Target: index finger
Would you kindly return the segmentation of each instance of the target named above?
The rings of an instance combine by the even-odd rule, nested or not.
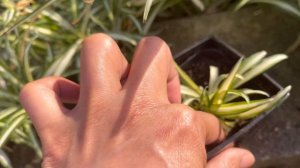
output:
[[[179,79],[177,71],[176,71],[173,58],[169,48],[165,42],[159,38],[155,37],[147,37],[142,39],[138,46],[133,59],[128,77],[124,87],[134,93],[137,92],[137,94],[147,95],[147,97],[155,98],[157,100],[168,101],[172,103],[180,103],[181,100],[179,86]]]
[[[61,130],[61,123],[66,124],[66,115],[71,111],[64,107],[63,103],[77,102],[79,95],[79,85],[73,82],[63,78],[59,77],[47,77],[29,83],[24,86],[20,94],[20,99],[21,103],[30,117],[38,133],[42,140],[51,139],[55,138],[52,136],[53,130]]]

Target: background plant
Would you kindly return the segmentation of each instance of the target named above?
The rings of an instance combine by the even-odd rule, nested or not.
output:
[[[52,75],[58,76],[62,76],[76,80],[79,70],[78,56],[81,42],[87,35],[98,32],[103,32],[112,36],[119,44],[123,52],[127,55],[129,60],[136,44],[142,37],[148,34],[152,24],[157,17],[162,20],[176,17],[180,17],[197,14],[207,9],[214,4],[218,0],[193,0],[189,1],[185,0],[103,0],[99,1],[89,0],[51,0],[47,1],[37,0],[1,0],[0,5],[0,95],[0,162],[3,166],[10,167],[12,166],[5,152],[10,150],[7,143],[12,142],[16,144],[24,144],[34,149],[40,159],[42,155],[39,142],[31,123],[26,113],[19,103],[18,97],[20,89],[27,83],[33,80]],[[147,13],[147,22],[145,22],[145,16]],[[148,7],[145,8],[146,3]]]
[[[81,42],[87,35],[98,32],[103,32],[112,36],[119,44],[122,50],[127,56],[129,60],[136,44],[142,37],[150,33],[150,29],[155,19],[164,20],[178,17],[182,17],[214,11],[218,11],[221,5],[221,9],[226,9],[232,5],[231,0],[103,0],[99,1],[89,0],[50,0],[46,1],[38,0],[1,0],[0,5],[0,96],[0,164],[7,167],[12,167],[6,152],[11,149],[6,143],[11,142],[18,144],[24,144],[34,149],[39,157],[42,155],[38,139],[29,119],[19,103],[18,96],[20,89],[27,83],[33,80],[52,75],[62,76],[76,80],[79,70],[78,56]]]

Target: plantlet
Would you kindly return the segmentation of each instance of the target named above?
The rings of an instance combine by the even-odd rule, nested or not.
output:
[[[266,57],[267,53],[268,52],[262,51],[257,53],[256,53],[247,58],[239,60],[228,74],[219,74],[218,68],[214,66],[210,66],[210,76],[208,86],[199,86],[177,65],[177,69],[180,75],[182,83],[181,88],[181,93],[183,96],[183,103],[192,107],[197,110],[208,112],[218,117],[223,124],[226,131],[229,132],[236,124],[243,123],[277,106],[287,98],[291,89],[290,85],[280,91],[275,95],[271,97],[269,94],[264,91],[245,88],[241,88],[245,83],[263,73],[275,65],[288,58],[283,54],[277,54],[272,56]],[[256,94],[262,95],[266,97],[262,99],[251,99],[250,96]]]

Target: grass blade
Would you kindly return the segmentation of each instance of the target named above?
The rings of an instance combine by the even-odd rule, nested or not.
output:
[[[203,0],[191,0],[196,7],[200,9],[200,11],[204,11],[205,7],[203,2],[201,1]]]
[[[0,90],[0,98],[9,99],[7,100],[19,102],[19,100],[18,96],[5,90],[1,89]]]
[[[6,79],[12,83],[18,86],[22,86],[23,84],[18,78],[16,74],[9,69],[11,68],[7,67],[7,66],[2,60],[1,58],[0,61],[0,71],[1,77],[2,77]]]
[[[1,165],[5,168],[12,168],[11,162],[10,161],[8,157],[2,149],[0,149],[0,165]]]
[[[42,159],[42,151],[37,139],[36,135],[35,135],[33,130],[30,124],[26,123],[24,127],[25,127],[25,129],[29,136],[34,148],[36,152],[40,159],[41,157]]]
[[[16,53],[14,49],[13,49],[7,36],[6,35],[5,42],[5,48],[7,52],[8,52],[10,57],[9,58],[12,64],[16,65],[14,66],[19,66],[19,61],[16,55]]]
[[[57,12],[50,10],[46,10],[42,11],[42,14],[48,17],[54,21],[60,26],[66,30],[68,30],[75,34],[76,35],[80,34],[79,33],[72,25],[59,14]]]
[[[129,43],[135,46],[137,45],[137,44],[136,40],[133,39],[126,35],[119,33],[107,33],[116,40],[124,41]]]
[[[8,117],[12,114],[13,114],[20,108],[18,107],[14,106],[16,107],[9,107],[5,109],[0,111],[0,121],[3,120]]]
[[[114,15],[112,11],[114,10],[112,9],[110,3],[109,5],[109,0],[103,0],[103,3],[106,10],[108,14],[108,17],[112,23],[114,20]]]
[[[160,2],[156,5],[149,18],[147,22],[145,23],[143,31],[144,34],[148,34],[149,31],[156,17],[161,10],[161,9],[163,6],[166,0],[160,0]]]
[[[44,76],[48,76],[52,75],[57,76],[61,76],[63,72],[64,72],[70,63],[75,54],[79,47],[82,41],[81,39],[80,39],[76,41],[63,56],[59,57],[56,61],[54,61],[50,67],[49,67]]]
[[[56,1],[58,0],[49,0],[49,1],[45,3],[45,4],[41,6],[31,13],[18,21],[15,23],[10,27],[8,27],[4,29],[0,32],[0,36],[2,36],[4,34],[9,32],[22,24],[30,19],[31,19],[35,17],[40,13],[46,8],[51,5]]]
[[[143,22],[147,22],[146,21],[148,17],[148,15],[150,11],[153,1],[154,0],[147,0],[145,6],[143,17]]]
[[[34,40],[31,40],[27,46],[25,50],[24,59],[23,64],[24,62],[24,72],[28,82],[30,82],[34,80],[31,72],[29,60],[29,51],[31,47],[32,41]]]
[[[8,139],[10,135],[14,130],[16,128],[27,118],[26,114],[24,114],[18,117],[11,123],[10,123],[6,129],[2,131],[1,137],[0,140],[0,148],[2,148],[5,143]]]
[[[138,20],[137,18],[132,15],[127,16],[129,17],[129,18],[133,23],[141,35],[142,33],[143,35],[143,30],[142,26]]]

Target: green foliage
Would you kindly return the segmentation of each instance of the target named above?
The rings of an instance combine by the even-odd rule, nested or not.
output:
[[[193,0],[189,2],[182,0],[104,0],[100,1],[86,0],[52,0],[46,1],[34,0],[2,0],[0,3],[0,63],[0,165],[7,167],[11,167],[10,162],[7,156],[4,152],[8,141],[18,144],[25,144],[33,148],[38,156],[42,156],[40,145],[30,121],[24,110],[19,103],[18,96],[22,86],[31,81],[47,76],[61,76],[69,78],[71,76],[77,76],[79,71],[78,56],[82,40],[88,35],[94,33],[101,32],[109,34],[119,43],[122,50],[129,57],[132,53],[135,46],[140,39],[149,33],[152,24],[157,17],[168,18],[178,15],[193,14],[206,9],[219,0]],[[198,95],[201,95],[201,104],[208,104],[211,98],[209,95],[215,91],[226,76],[218,76],[215,71],[214,79],[212,78],[210,90],[206,91],[193,84],[192,80],[186,77],[186,85],[191,87],[182,86],[186,92],[185,95],[190,95],[190,98],[185,99],[185,103],[194,102]],[[245,95],[262,92],[250,90],[242,90],[240,91],[232,90],[228,92],[231,97],[226,96],[224,101],[229,102],[237,96],[241,96],[247,99]],[[185,74],[182,70],[181,75]]]
[[[19,144],[25,144],[33,148],[38,156],[42,156],[39,142],[29,119],[19,103],[18,96],[22,86],[31,81],[47,76],[65,76],[63,77],[77,76],[79,69],[78,57],[82,40],[88,35],[93,33],[102,32],[110,35],[119,43],[122,50],[129,58],[133,51],[134,47],[141,38],[149,33],[151,27],[155,19],[159,16],[168,18],[173,17],[175,12],[181,14],[197,12],[209,3],[204,3],[200,0],[193,0],[192,3],[182,0],[104,0],[100,1],[88,0],[51,0],[47,1],[33,0],[1,0],[0,5],[0,81],[0,163],[9,167],[9,161],[4,152],[6,148],[6,143],[10,141]],[[143,23],[143,17],[148,20]],[[196,7],[192,5],[196,3]]]
[[[240,59],[228,74],[219,75],[218,68],[210,65],[210,77],[208,86],[202,86],[198,87],[186,73],[177,66],[177,69],[180,75],[182,81],[181,92],[184,104],[191,106],[196,109],[211,113],[218,117],[225,125],[226,129],[229,131],[235,124],[255,117],[266,111],[276,107],[284,100],[287,98],[292,86],[288,86],[270,98],[269,94],[263,91],[244,88],[239,88],[241,86],[250,80],[263,73],[278,63],[288,58],[283,54],[279,54],[268,57],[266,57],[267,53],[265,51],[261,51],[245,59]],[[257,100],[251,100],[249,96],[255,94],[259,94],[267,97],[266,98]],[[242,101],[237,98],[242,98]]]
[[[2,149],[5,149],[5,145],[9,141],[19,144],[25,144],[33,148],[38,156],[42,157],[40,145],[30,121],[20,104],[18,98],[19,93],[21,89],[27,82],[47,76],[62,76],[67,77],[78,74],[79,70],[78,59],[80,46],[84,37],[90,34],[98,32],[103,32],[109,34],[115,39],[119,41],[123,50],[130,54],[140,38],[147,34],[155,18],[167,6],[164,6],[165,0],[154,5],[154,10],[150,14],[148,23],[144,24],[141,21],[143,7],[146,1],[139,1],[129,0],[125,1],[115,0],[111,1],[107,0],[97,2],[76,0],[64,1],[60,0],[38,1],[23,0],[18,2],[11,0],[5,0],[0,3],[1,14],[0,17],[0,80],[0,138],[0,164],[7,167],[11,167],[10,162]]]

